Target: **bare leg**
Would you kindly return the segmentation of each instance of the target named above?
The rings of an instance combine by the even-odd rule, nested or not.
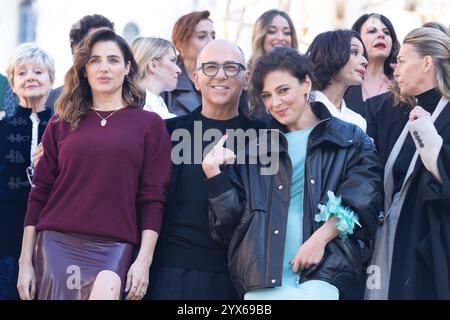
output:
[[[119,300],[120,296],[121,280],[117,273],[109,270],[103,270],[98,274],[94,283],[93,288],[90,295],[89,300]]]

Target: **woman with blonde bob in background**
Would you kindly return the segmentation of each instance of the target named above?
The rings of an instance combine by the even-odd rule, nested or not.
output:
[[[181,70],[176,63],[177,61],[176,49],[170,42],[161,38],[141,37],[134,40],[131,47],[135,59],[139,67],[139,72],[138,81],[141,86],[146,92],[146,103],[143,110],[155,112],[164,119],[172,118],[177,115],[170,113],[163,99],[160,95],[163,92],[171,92],[176,88],[179,74],[181,74]]]
[[[397,57],[398,65],[394,73],[401,95],[417,98],[416,106],[410,111],[408,121],[399,137],[390,137],[396,141],[388,157],[384,172],[385,212],[384,222],[378,231],[372,265],[377,272],[369,279],[366,294],[366,299],[450,299],[450,281],[449,277],[450,263],[450,216],[448,210],[450,203],[450,107],[450,37],[436,29],[423,27],[410,31],[405,38]],[[372,283],[371,279],[379,283]]]

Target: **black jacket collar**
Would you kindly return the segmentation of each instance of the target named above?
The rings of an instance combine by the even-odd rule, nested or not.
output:
[[[181,74],[179,76],[177,84],[176,90],[184,91],[188,91],[195,90],[195,87],[193,83],[188,76],[186,72],[185,67],[182,61],[179,61],[181,62],[177,65],[179,66],[181,70]]]
[[[16,110],[14,115],[15,117],[19,116],[23,116],[24,117],[29,118],[32,112],[32,109],[30,108],[26,108],[19,105],[17,105]],[[52,114],[52,110],[51,110],[47,108],[42,111],[38,112],[37,115],[41,120],[49,120]]]
[[[332,116],[324,104],[320,102],[315,102],[311,104],[312,113],[313,112],[321,121],[326,121],[331,120]],[[277,121],[274,117],[269,124],[269,128],[273,129],[277,129],[281,131],[283,133],[288,133],[289,131],[286,126]]]
[[[324,142],[329,142],[340,146],[341,147],[347,147],[354,144],[353,133],[352,127],[356,127],[356,125],[345,122],[332,116],[324,104],[320,102],[313,102],[311,106],[313,113],[318,117],[320,121],[313,129],[310,135],[309,142],[309,148],[312,148]],[[269,125],[269,129],[277,129],[284,135],[280,135],[280,151],[287,151],[287,141],[284,136],[288,131],[287,127],[280,123],[276,120],[272,119]]]

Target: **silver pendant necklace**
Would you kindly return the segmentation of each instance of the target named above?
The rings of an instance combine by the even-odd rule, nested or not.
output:
[[[106,126],[107,122],[108,117],[109,118],[118,111],[124,108],[123,107],[122,105],[121,107],[117,109],[111,113],[106,117],[102,117],[93,107],[92,109],[101,119],[100,124],[102,127]]]

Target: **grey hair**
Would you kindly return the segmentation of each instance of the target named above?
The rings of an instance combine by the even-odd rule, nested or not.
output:
[[[153,59],[157,60],[163,58],[172,49],[176,55],[176,49],[171,42],[165,39],[153,37],[139,37],[132,42],[131,49],[139,68],[139,73],[137,79],[141,80],[145,78],[148,73],[146,68],[148,63]]]
[[[417,54],[422,58],[426,56],[431,56],[436,72],[436,87],[445,98],[450,99],[450,38],[443,32],[437,29],[425,27],[417,28],[409,32],[404,39],[403,44],[408,44],[412,46]]]
[[[10,60],[6,71],[8,80],[12,88],[14,85],[14,71],[17,66],[26,62],[35,62],[38,64],[42,65],[47,69],[51,83],[53,83],[55,78],[55,64],[53,58],[45,51],[41,48],[35,43],[24,43],[16,47],[13,55]]]

